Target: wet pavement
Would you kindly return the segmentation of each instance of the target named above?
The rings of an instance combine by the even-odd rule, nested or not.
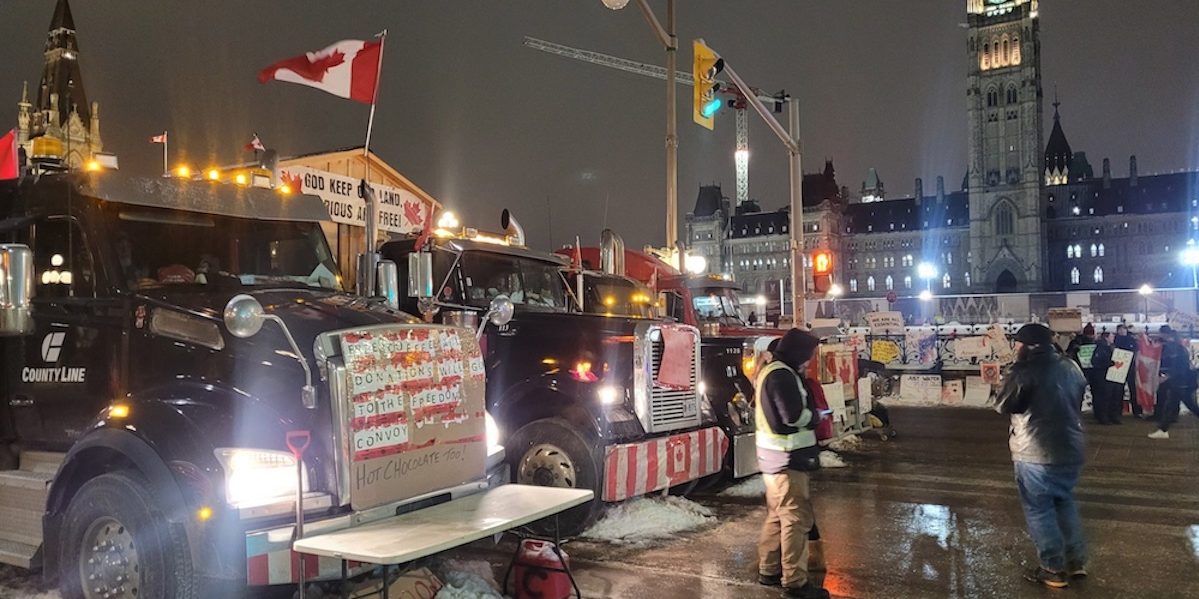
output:
[[[1064,590],[1046,590],[1021,579],[1022,569],[1036,564],[1034,549],[1025,531],[1006,445],[1006,419],[989,411],[963,408],[895,408],[891,416],[900,436],[887,442],[869,436],[861,452],[843,454],[850,467],[817,473],[813,487],[814,503],[830,570],[822,582],[835,597],[1199,597],[1199,420],[1186,414],[1166,442],[1146,439],[1153,426],[1128,417],[1123,425],[1102,427],[1087,422],[1089,461],[1077,492],[1091,549],[1090,577]],[[584,597],[666,599],[690,597],[737,598],[778,597],[778,591],[756,586],[755,540],[763,512],[761,499],[708,496],[694,498],[717,512],[720,524],[650,547],[626,547],[578,541],[566,545]],[[489,560],[498,568],[507,561],[512,544],[479,543],[455,552],[458,557]]]

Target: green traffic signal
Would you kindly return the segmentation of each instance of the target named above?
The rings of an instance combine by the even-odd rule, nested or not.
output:
[[[722,105],[722,100],[718,98],[715,98],[706,103],[701,110],[701,114],[706,118],[710,118],[718,112]]]

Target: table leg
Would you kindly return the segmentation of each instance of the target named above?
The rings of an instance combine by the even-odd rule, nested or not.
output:
[[[554,514],[554,540],[553,551],[559,560],[564,572],[566,573],[578,598],[582,599],[581,592],[577,583],[569,566],[566,562],[561,553],[560,546],[560,530],[558,514]]]
[[[389,599],[389,582],[388,578],[389,572],[389,565],[385,564],[381,567],[383,568],[382,579],[383,584],[382,587],[382,599]]]
[[[350,589],[348,581],[348,563],[344,558],[341,562],[340,595],[342,599],[350,599]]]
[[[507,594],[509,580],[520,552],[523,539],[522,535],[518,533],[512,533],[517,539],[516,548],[509,562],[504,574],[502,591]]]

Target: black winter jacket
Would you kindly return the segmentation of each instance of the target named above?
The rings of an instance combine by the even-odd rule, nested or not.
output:
[[[1029,350],[1026,356],[1013,364],[1004,377],[1002,387],[998,393],[996,411],[1010,415],[1009,447],[1014,461],[1038,464],[1079,465],[1084,462],[1084,442],[1080,418],[1080,406],[1087,382],[1078,365],[1049,346],[1040,346]]]

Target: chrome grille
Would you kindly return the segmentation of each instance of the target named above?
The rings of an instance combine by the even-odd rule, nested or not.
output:
[[[683,325],[644,325],[638,329],[635,371],[638,375],[636,383],[636,402],[637,414],[647,432],[663,432],[695,426],[700,423],[699,396],[699,333],[694,327]],[[692,348],[692,366],[688,388],[677,389],[661,386],[656,383],[661,365],[664,344],[661,329],[666,326],[685,330],[694,340]]]

